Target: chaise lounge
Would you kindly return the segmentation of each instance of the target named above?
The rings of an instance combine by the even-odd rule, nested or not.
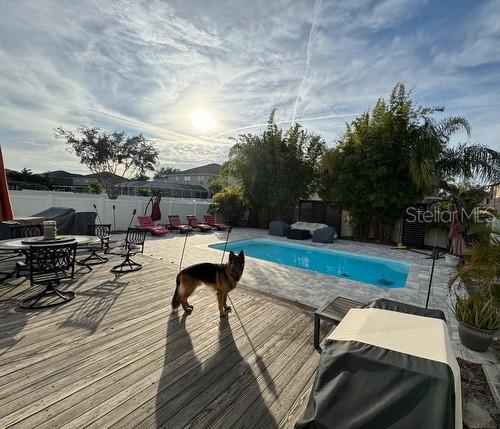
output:
[[[229,227],[229,226],[225,224],[221,223],[216,223],[215,218],[213,215],[207,213],[207,214],[204,215],[204,219],[207,225],[214,227],[218,230],[220,230],[224,231],[230,228]]]
[[[198,223],[198,221],[195,215],[187,215],[188,225],[194,229],[196,229],[200,231],[201,232],[208,232],[212,230],[214,228],[207,224],[203,224]]]
[[[182,223],[179,216],[177,215],[169,215],[170,229],[173,230],[177,230],[181,233],[187,233],[193,231],[193,228],[190,226]]]
[[[137,218],[139,222],[139,226],[144,229],[148,231],[153,235],[165,235],[168,231],[165,227],[156,225],[150,216],[138,216]]]

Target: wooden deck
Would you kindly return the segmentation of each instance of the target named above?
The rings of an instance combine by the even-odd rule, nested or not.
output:
[[[250,428],[292,427],[304,410],[320,356],[312,347],[313,331],[312,315],[296,307],[246,290],[236,289],[231,295],[233,311],[227,320],[220,321],[213,292],[201,287],[191,300],[195,311],[189,316],[171,313],[170,304],[177,269],[172,263],[141,257],[145,264],[142,271],[115,278],[109,271],[112,261],[89,274],[83,268],[69,289],[78,293],[73,302],[51,309],[28,311],[15,309],[18,300],[32,294],[27,281],[12,280],[0,286],[0,427],[45,428],[131,428],[162,427],[171,429],[187,427]]]

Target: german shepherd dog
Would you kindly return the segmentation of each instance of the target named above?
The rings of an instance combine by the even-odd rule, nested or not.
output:
[[[187,300],[197,287],[202,284],[209,286],[215,290],[217,297],[219,312],[221,318],[225,317],[231,309],[227,304],[227,296],[230,291],[235,288],[243,273],[245,261],[244,253],[242,250],[237,256],[231,251],[229,254],[229,259],[228,263],[223,264],[201,263],[190,266],[180,271],[176,278],[176,287],[172,301],[172,307],[175,311],[181,304],[185,312],[191,313],[193,306],[189,304]]]

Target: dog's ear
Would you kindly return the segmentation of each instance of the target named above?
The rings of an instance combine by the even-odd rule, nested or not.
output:
[[[229,258],[230,260],[234,258],[235,256],[234,252],[232,251],[230,251],[229,256]]]
[[[244,252],[245,251],[241,250],[238,255],[239,258],[242,259],[244,258]]]

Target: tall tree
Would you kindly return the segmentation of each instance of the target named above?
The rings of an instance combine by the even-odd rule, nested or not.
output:
[[[125,179],[129,179],[139,174],[143,175],[148,171],[153,171],[158,159],[158,152],[151,142],[147,141],[142,134],[129,136],[122,132],[108,133],[97,127],[92,128],[81,126],[75,131],[65,130],[60,127],[55,130],[56,137],[65,139],[68,147],[92,173],[99,173],[98,179],[106,190],[110,198],[117,198],[116,184]]]
[[[500,153],[481,145],[464,143],[454,146],[450,144],[451,136],[462,130],[470,137],[470,126],[466,119],[461,117],[452,117],[437,121],[434,117],[435,113],[444,111],[444,107],[414,107],[410,93],[403,84],[396,84],[387,103],[381,98],[370,113],[364,113],[347,125],[345,134],[340,138],[337,146],[327,151],[322,160],[322,180],[320,195],[325,199],[341,202],[343,207],[350,212],[354,225],[365,229],[373,218],[379,223],[379,231],[388,232],[392,223],[403,216],[407,207],[417,202],[426,194],[436,192],[457,176],[464,180],[478,177],[484,180],[497,180],[500,176]]]
[[[240,135],[231,149],[229,155],[229,160],[223,169],[236,180],[242,188],[244,199],[248,202],[249,208],[257,213],[261,225],[266,225],[273,217],[285,219],[292,217],[292,212],[300,199],[307,198],[315,191],[318,177],[318,163],[325,150],[325,144],[319,136],[310,134],[298,124],[293,124],[286,132],[275,124],[273,111],[270,116],[267,127],[262,134],[248,134]]]

